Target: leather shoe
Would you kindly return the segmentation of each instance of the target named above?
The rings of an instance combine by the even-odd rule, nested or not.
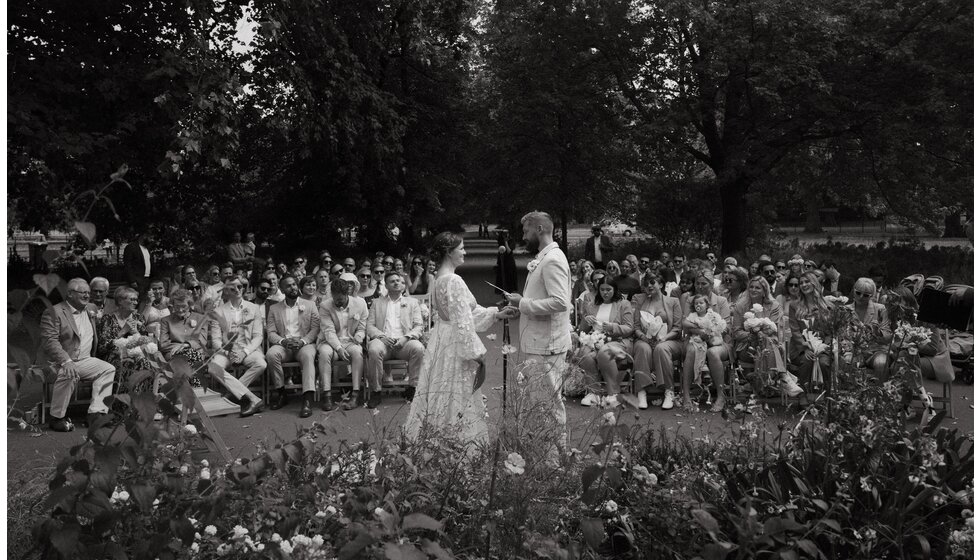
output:
[[[49,420],[48,425],[51,430],[59,432],[69,432],[74,430],[74,426],[71,421],[67,417],[63,418],[59,418],[52,416]]]
[[[326,393],[323,397],[321,404],[321,410],[325,412],[331,411],[336,409],[337,407],[332,398],[332,394]]]
[[[415,396],[416,388],[411,386],[407,386],[404,390],[403,397],[408,402],[412,402]]]
[[[372,391],[369,396],[366,405],[367,408],[372,409],[377,408],[382,402],[381,391]]]
[[[248,402],[248,406],[242,410],[240,416],[243,417],[248,417],[260,412],[264,403],[263,399],[258,399],[254,402],[250,402],[250,399],[246,398],[243,398],[243,402]]]
[[[302,407],[298,417],[302,418],[306,418],[312,416],[312,408],[311,397],[304,394],[303,398]]]
[[[286,405],[288,400],[285,388],[280,388],[277,392],[277,397],[273,399],[272,403],[270,405],[270,410],[278,410],[282,408]]]

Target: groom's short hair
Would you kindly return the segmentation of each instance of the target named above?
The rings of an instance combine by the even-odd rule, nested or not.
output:
[[[528,223],[533,226],[542,226],[543,230],[548,233],[553,233],[554,229],[554,221],[548,213],[537,211],[532,211],[522,217],[520,223],[523,225]]]

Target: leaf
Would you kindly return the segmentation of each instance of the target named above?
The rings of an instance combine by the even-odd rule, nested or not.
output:
[[[779,552],[779,557],[784,560],[799,560],[799,555],[795,550],[787,549],[788,550],[783,550]]]
[[[927,540],[922,534],[916,534],[912,536],[921,549],[923,558],[930,558],[931,552],[931,548]]]
[[[723,542],[716,543],[708,543],[701,551],[701,556],[706,560],[725,560],[729,553],[734,547],[733,543]]]
[[[419,513],[412,513],[405,516],[402,521],[402,530],[405,531],[412,529],[421,529],[439,532],[443,531],[443,525],[442,523],[427,515]]]
[[[351,560],[360,554],[363,549],[375,542],[375,538],[362,527],[361,530],[356,534],[355,538],[343,546],[338,553],[338,560]]]
[[[616,467],[611,465],[606,467],[605,471],[606,477],[609,482],[610,487],[614,489],[619,489],[623,484],[621,471]]]
[[[96,238],[96,227],[93,223],[89,222],[76,221],[74,225],[76,229],[90,246],[93,245]]]
[[[454,556],[443,548],[441,545],[428,539],[422,539],[422,550],[429,555],[434,557],[438,560],[453,560]]]
[[[110,179],[114,181],[122,180],[128,171],[128,165],[124,162],[115,172],[110,175]]]
[[[66,558],[74,557],[81,530],[80,526],[76,523],[69,523],[64,525],[58,530],[53,532],[50,537],[52,545]]]
[[[606,535],[602,519],[588,517],[581,520],[580,527],[587,544],[596,551],[598,551]]]
[[[484,383],[486,376],[486,368],[485,364],[481,360],[478,365],[473,384],[473,392],[476,392]]]
[[[385,557],[389,560],[427,560],[427,555],[412,544],[398,544],[390,542],[384,545]]]
[[[719,530],[719,525],[716,519],[708,512],[702,509],[694,509],[691,513],[694,520],[706,530],[713,539],[715,538]]]
[[[130,488],[130,493],[143,512],[148,512],[151,510],[153,502],[156,496],[156,489],[147,485],[135,485]]]
[[[34,283],[44,291],[46,295],[49,295],[58,285],[61,279],[59,275],[54,273],[50,273],[45,275],[39,274],[34,274],[33,277]]]
[[[800,539],[796,541],[796,545],[805,553],[809,556],[813,558],[823,558],[824,556],[817,547],[815,543],[807,539]]]
[[[189,546],[194,540],[195,531],[193,525],[185,516],[178,519],[170,519],[170,526],[171,532],[179,538],[185,546]]]
[[[582,477],[582,483],[583,491],[587,491],[591,486],[601,475],[603,471],[603,467],[600,465],[590,465],[583,470]]]

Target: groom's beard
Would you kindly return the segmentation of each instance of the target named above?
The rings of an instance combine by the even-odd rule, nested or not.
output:
[[[527,249],[529,253],[537,253],[540,249],[540,244],[538,238],[534,238],[526,241]]]

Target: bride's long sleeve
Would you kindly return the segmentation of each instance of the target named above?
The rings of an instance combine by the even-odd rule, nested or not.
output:
[[[465,284],[459,276],[452,278],[448,288],[448,313],[450,321],[460,336],[461,358],[473,360],[478,358],[486,353],[486,348],[477,334],[477,330],[486,330],[493,321],[495,313],[489,313],[487,309],[477,306],[471,306],[472,297]]]

